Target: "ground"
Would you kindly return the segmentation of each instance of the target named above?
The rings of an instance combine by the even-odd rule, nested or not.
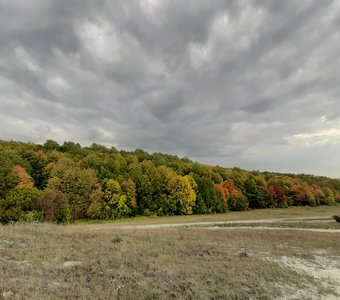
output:
[[[251,211],[218,215],[156,218],[139,218],[132,220],[107,223],[67,225],[39,224],[19,224],[7,226],[0,226],[0,298],[9,299],[226,299],[338,299],[340,295],[340,223],[336,223],[330,216],[340,213],[340,206],[333,207],[297,208]]]

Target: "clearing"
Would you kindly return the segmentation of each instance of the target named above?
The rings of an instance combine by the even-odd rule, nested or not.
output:
[[[134,220],[89,224],[62,225],[44,224],[19,224],[0,227],[0,298],[7,299],[224,299],[338,299],[340,295],[340,223],[336,223],[330,216],[340,213],[340,206],[329,207],[274,209],[216,215],[155,218],[138,218]]]

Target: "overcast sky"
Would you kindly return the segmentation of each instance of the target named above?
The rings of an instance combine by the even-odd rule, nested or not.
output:
[[[56,0],[0,0],[0,139],[39,142],[52,139],[60,143],[68,139],[87,146],[94,142],[129,150],[141,148],[150,152],[165,152],[216,165],[251,169],[320,174],[340,178],[340,1],[316,0],[267,1],[177,0],[106,1]]]

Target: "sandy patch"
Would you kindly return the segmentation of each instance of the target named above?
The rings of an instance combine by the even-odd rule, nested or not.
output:
[[[81,265],[83,263],[80,261],[67,261],[63,263],[61,267],[64,268],[69,268]]]
[[[302,274],[306,274],[313,277],[318,280],[329,293],[321,295],[319,295],[316,288],[312,285],[306,289],[297,289],[293,287],[287,286],[282,287],[284,291],[285,295],[276,299],[324,299],[331,300],[339,299],[340,295],[340,257],[335,257],[329,258],[315,254],[314,260],[308,260],[300,258],[284,256],[280,257],[265,257],[264,259],[280,264],[281,266],[290,268]]]
[[[255,224],[261,224],[283,222],[287,222],[291,223],[298,222],[311,222],[315,221],[322,222],[328,222],[333,219],[330,217],[318,216],[320,217],[303,217],[281,218],[266,219],[246,220],[218,221],[203,221],[197,222],[175,223],[149,224],[122,225],[118,224],[92,224],[87,226],[83,226],[80,228],[83,231],[103,231],[119,229],[128,229],[132,230],[141,229],[154,229],[165,228],[188,227],[212,227],[231,224],[229,225],[244,224],[250,225]],[[71,229],[75,230],[79,229],[76,225]]]
[[[204,229],[209,229],[216,230],[221,229],[226,230],[237,229],[258,230],[271,230],[292,231],[308,231],[313,232],[332,233],[340,233],[340,229],[331,229],[311,228],[290,227],[278,227],[258,226],[253,226],[255,227],[249,226],[229,226],[231,227],[225,226],[210,226],[208,227],[204,227]]]

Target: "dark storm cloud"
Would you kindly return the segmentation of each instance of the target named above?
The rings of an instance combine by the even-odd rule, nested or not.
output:
[[[171,0],[112,1],[0,0],[0,117],[2,122],[0,138],[40,142],[50,138],[59,141],[72,140],[85,144],[96,142],[129,149],[142,148],[149,151],[166,152],[188,156],[203,162],[229,166],[239,165],[244,168],[316,173],[340,177],[339,165],[340,137],[339,73],[340,65],[340,6],[338,1],[223,1]]]

